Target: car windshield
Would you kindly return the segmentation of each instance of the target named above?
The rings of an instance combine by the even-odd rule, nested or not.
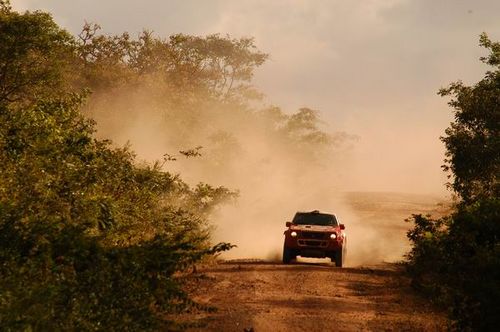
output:
[[[312,225],[331,226],[329,225],[337,226],[338,224],[336,219],[334,215],[315,212],[297,212],[293,220],[293,223],[299,225]]]

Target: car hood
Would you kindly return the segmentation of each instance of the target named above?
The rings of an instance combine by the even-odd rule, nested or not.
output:
[[[290,227],[291,230],[300,231],[306,231],[325,232],[332,232],[336,230],[338,228],[335,226],[328,226],[310,225],[292,225],[294,226]]]

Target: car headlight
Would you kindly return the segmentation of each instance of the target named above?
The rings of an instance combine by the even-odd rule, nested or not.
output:
[[[336,239],[337,237],[338,236],[334,233],[333,232],[330,236],[331,239]]]
[[[297,232],[293,231],[289,234],[293,237],[296,237],[297,236]]]

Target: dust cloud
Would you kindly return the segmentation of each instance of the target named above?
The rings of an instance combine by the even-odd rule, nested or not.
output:
[[[403,221],[412,213],[433,213],[441,198],[437,196],[368,192],[358,185],[364,181],[358,177],[378,176],[369,170],[373,161],[360,159],[356,152],[363,148],[364,140],[337,133],[326,125],[321,129],[331,134],[332,144],[327,146],[311,144],[304,146],[289,141],[265,113],[248,110],[236,105],[227,105],[222,110],[220,105],[204,104],[197,110],[176,109],[175,103],[157,102],[155,87],[147,86],[126,91],[109,91],[93,96],[88,107],[90,114],[97,122],[99,137],[111,139],[116,145],[130,144],[140,160],[150,162],[161,159],[163,155],[199,145],[203,146],[201,158],[179,159],[164,166],[166,171],[180,174],[185,181],[192,185],[202,182],[237,190],[241,194],[236,202],[220,207],[213,215],[214,232],[213,240],[233,243],[238,247],[222,255],[224,259],[256,258],[276,261],[281,259],[285,222],[290,221],[296,211],[318,210],[335,214],[345,226],[348,239],[348,253],[347,264],[351,266],[401,260],[408,247],[405,233],[410,226]]]

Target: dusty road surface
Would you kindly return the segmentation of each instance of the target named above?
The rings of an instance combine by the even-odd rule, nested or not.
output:
[[[417,296],[409,286],[409,280],[403,275],[400,267],[388,264],[358,268],[337,268],[326,262],[299,262],[289,265],[275,263],[244,261],[236,261],[217,264],[200,271],[205,277],[192,292],[195,300],[219,308],[215,313],[198,316],[199,321],[205,323],[205,327],[192,329],[192,331],[346,331],[441,331],[446,329],[447,322],[443,313],[438,312],[425,300]]]
[[[405,234],[411,225],[402,221],[412,213],[441,215],[446,207],[437,198],[414,194],[353,192],[345,194],[345,201],[353,212],[344,219],[349,240],[347,263],[354,267],[336,268],[328,260],[302,261],[289,265],[261,260],[239,260],[227,261],[200,269],[195,275],[190,292],[196,301],[217,308],[216,313],[200,314],[195,318],[205,326],[191,331],[252,331],[256,332],[301,331],[444,331],[447,326],[446,315],[432,306],[429,300],[418,296],[411,288],[409,279],[404,275],[402,268],[395,264],[386,264],[371,265],[375,262],[399,261],[410,247]],[[252,242],[265,247],[256,234]]]

